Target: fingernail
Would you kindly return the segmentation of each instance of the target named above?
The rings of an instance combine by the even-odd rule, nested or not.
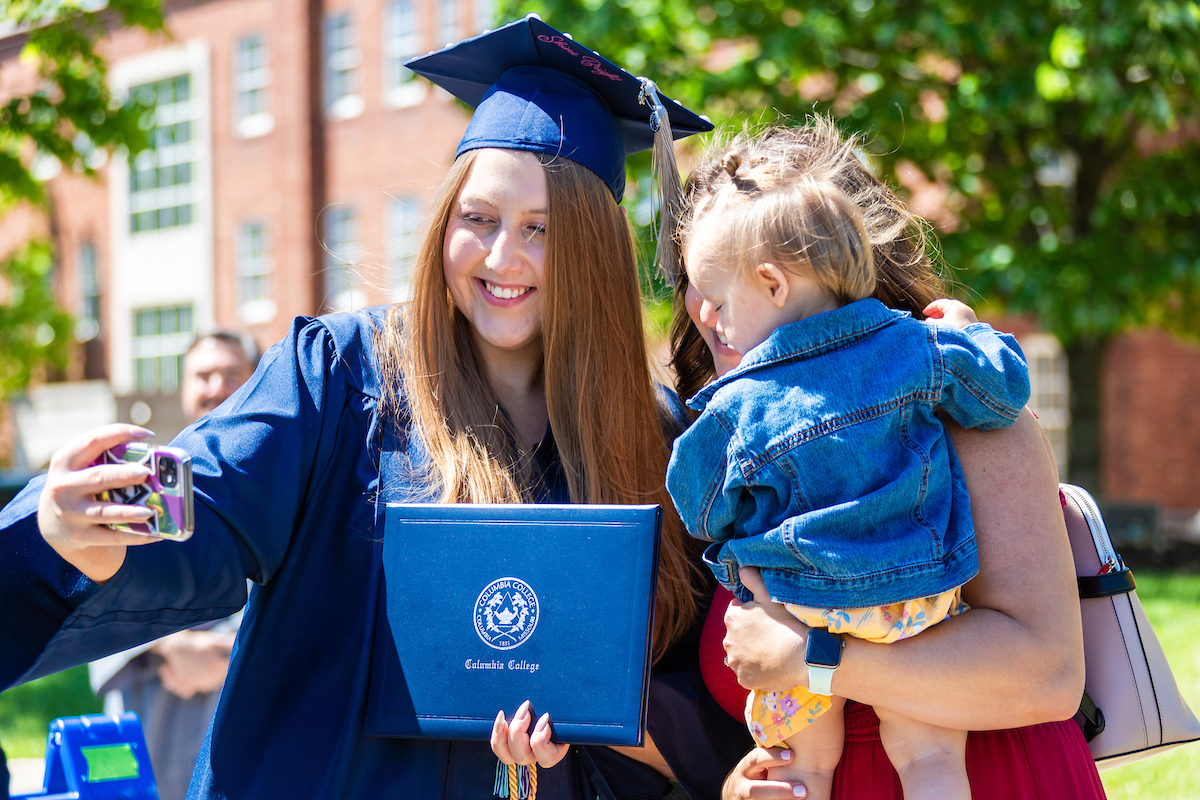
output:
[[[807,793],[805,786],[794,786],[792,792],[793,796],[798,798],[802,798],[806,797]]]
[[[780,753],[780,758],[785,761],[791,761],[793,754],[791,750],[785,750]]]
[[[549,721],[549,716],[548,712],[540,717],[536,725],[536,729],[543,729],[548,725]]]
[[[155,437],[156,433],[147,429],[137,429],[132,432],[133,437],[139,439],[146,439]]]

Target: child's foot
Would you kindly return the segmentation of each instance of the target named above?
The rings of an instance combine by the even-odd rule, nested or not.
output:
[[[971,800],[971,791],[965,767],[966,732],[921,722],[876,708],[880,721],[880,736],[883,747],[900,778],[905,800]]]
[[[963,760],[959,755],[946,752],[938,752],[925,755],[903,765],[896,765],[904,792],[905,800],[971,800],[971,791]]]

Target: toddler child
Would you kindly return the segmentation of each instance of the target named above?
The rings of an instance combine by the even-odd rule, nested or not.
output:
[[[702,299],[698,322],[713,329],[715,356],[724,361],[741,356],[737,366],[702,389],[688,404],[703,413],[675,443],[666,482],[674,501],[691,534],[714,542],[704,556],[719,580],[745,601],[752,598],[737,576],[740,565],[758,567],[770,595],[811,629],[808,642],[809,685],[786,692],[752,692],[746,720],[760,747],[787,742],[794,760],[770,779],[803,780],[811,800],[828,799],[843,743],[842,698],[832,697],[831,681],[840,659],[842,633],[885,644],[910,636],[965,609],[960,589],[979,569],[964,475],[936,412],[943,412],[965,427],[993,428],[1012,424],[1030,396],[1026,363],[1014,339],[977,321],[970,307],[944,299],[924,310],[934,321],[921,322],[870,297],[876,283],[870,244],[858,209],[834,184],[796,173],[785,160],[749,159],[735,149],[723,156],[720,186],[696,204],[684,233],[688,282]],[[965,767],[966,733],[926,724],[879,709],[881,742],[899,774],[907,799],[970,797]]]

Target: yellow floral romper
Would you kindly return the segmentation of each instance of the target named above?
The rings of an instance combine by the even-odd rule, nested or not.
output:
[[[819,609],[787,604],[786,609],[809,628],[824,628],[833,633],[844,633],[867,641],[886,644],[910,637],[935,624],[970,609],[961,599],[961,587],[940,594],[879,607],[848,609]],[[830,698],[813,694],[803,687],[796,687],[786,692],[753,691],[748,698],[746,713],[749,730],[757,743],[763,747],[772,747],[799,732],[831,707]]]

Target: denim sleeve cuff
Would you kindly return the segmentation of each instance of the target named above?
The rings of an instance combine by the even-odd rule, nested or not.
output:
[[[753,600],[753,595],[740,581],[738,571],[739,565],[733,555],[727,542],[715,542],[705,549],[702,559],[712,572],[719,583],[744,602],[749,602]]]

